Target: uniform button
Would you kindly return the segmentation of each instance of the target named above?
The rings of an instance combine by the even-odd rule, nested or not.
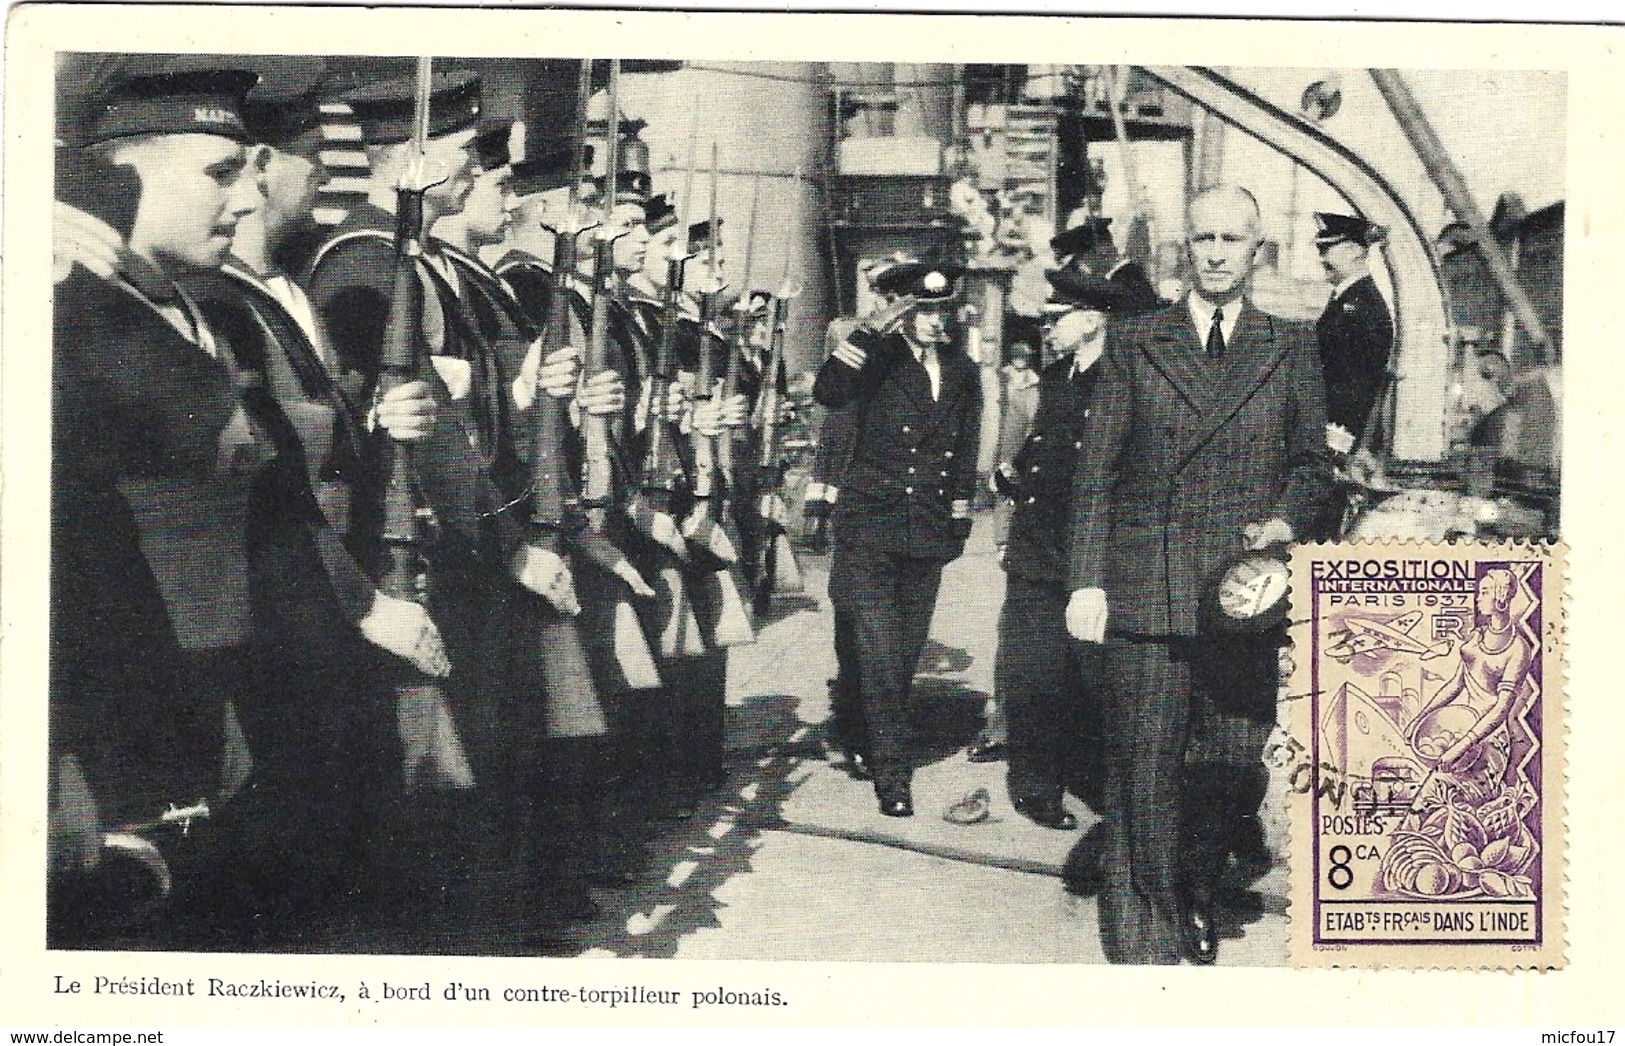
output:
[[[945,490],[941,489],[938,490],[938,495],[941,496],[945,495]]]
[[[1084,409],[1083,416],[1086,420],[1091,414],[1091,409]]]
[[[916,470],[912,465],[907,471],[911,475],[915,474]]]
[[[941,477],[946,478],[948,477],[948,472],[943,470],[940,474]]]
[[[944,457],[949,459],[953,458],[954,454],[952,450],[948,450],[944,452]]]
[[[1034,465],[1030,467],[1030,473],[1035,474],[1040,471],[1040,467],[1038,465]]]
[[[1074,442],[1074,446],[1075,450],[1080,450],[1083,445],[1083,441],[1079,440]]]
[[[1026,504],[1032,505],[1036,503],[1036,496],[1029,496],[1026,500]]]
[[[1032,441],[1035,443],[1042,442],[1043,438],[1042,434],[1034,434],[1032,437]]]
[[[911,454],[918,454],[918,447],[911,447],[910,450]]]
[[[910,426],[904,424],[901,431],[904,433],[909,433],[911,430]]]
[[[907,486],[905,489],[905,494],[913,494],[915,489],[911,486]]]

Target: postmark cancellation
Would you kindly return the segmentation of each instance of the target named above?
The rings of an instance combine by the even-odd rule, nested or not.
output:
[[[1344,542],[1300,546],[1292,560],[1293,671],[1288,729],[1313,753],[1312,767],[1290,794],[1291,963],[1295,966],[1554,968],[1564,966],[1564,549],[1553,543]]]

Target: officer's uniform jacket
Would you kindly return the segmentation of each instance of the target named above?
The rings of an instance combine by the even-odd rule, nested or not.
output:
[[[1057,590],[1065,589],[1066,559],[1075,467],[1089,416],[1091,398],[1101,370],[1095,365],[1074,376],[1074,356],[1070,353],[1047,366],[1041,374],[1033,428],[1012,462],[1015,473],[1014,510],[1004,562],[1005,572]]]
[[[863,366],[855,370],[832,355],[822,365],[813,384],[817,402],[836,411],[851,405],[856,411],[852,458],[844,470],[834,517],[838,542],[843,546],[866,544],[914,558],[950,560],[959,556],[969,529],[951,518],[952,502],[973,497],[981,404],[980,378],[976,366],[955,347],[939,347],[940,396],[933,401],[929,374],[901,333],[878,336],[860,330],[848,339],[868,353]]]
[[[1308,328],[1244,306],[1222,359],[1209,361],[1184,301],[1121,326],[1103,358],[1075,476],[1069,587],[1105,589],[1109,606],[1108,628],[1117,633],[1165,637],[1197,634],[1199,596],[1230,557],[1241,550],[1244,525],[1280,517],[1299,535],[1308,535],[1322,510],[1331,482],[1325,458],[1325,384]]]
[[[1327,385],[1327,419],[1359,437],[1382,391],[1394,337],[1391,317],[1386,303],[1372,279],[1366,275],[1330,301],[1315,327]]]

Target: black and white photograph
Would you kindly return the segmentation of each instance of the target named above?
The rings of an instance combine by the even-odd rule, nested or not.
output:
[[[636,58],[65,52],[56,54],[50,432],[49,791],[46,948],[59,950],[1029,963],[1287,965],[1285,799],[1294,767],[1284,721],[1287,595],[1270,570],[1296,542],[1349,540],[1555,539],[1560,535],[1567,79],[1562,71],[1222,65],[719,61]]]

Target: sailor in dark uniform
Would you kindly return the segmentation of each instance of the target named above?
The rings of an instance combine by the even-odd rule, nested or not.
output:
[[[143,829],[152,845],[127,842],[124,848],[167,861],[175,889],[136,935],[150,945],[207,948],[246,944],[246,928],[223,917],[235,858],[219,825],[235,816],[230,801],[247,770],[234,708],[254,702],[249,555],[244,535],[252,490],[272,447],[238,396],[235,371],[206,320],[174,278],[221,264],[239,220],[257,206],[254,183],[246,177],[241,101],[258,76],[240,68],[151,74],[126,67],[101,88],[76,141],[110,187],[139,191],[140,200],[110,274],[75,265],[55,287],[53,332],[51,745],[58,794],[77,798],[55,809],[76,819],[86,843],[77,853],[78,869],[99,864],[101,832],[156,823],[168,808],[214,807],[209,823]],[[50,898],[49,933],[59,947],[106,940],[118,910],[92,880],[70,874]]]
[[[401,910],[416,937],[402,946],[455,947],[473,934],[492,946],[521,946],[551,936],[564,915],[541,891],[545,885],[523,840],[527,796],[513,788],[512,767],[533,764],[546,733],[547,702],[534,700],[534,681],[513,678],[508,623],[516,601],[539,597],[566,614],[576,607],[571,569],[559,554],[529,544],[523,523],[509,511],[521,470],[510,382],[527,346],[491,342],[481,329],[478,315],[459,292],[462,281],[455,263],[430,233],[439,219],[463,210],[480,171],[471,150],[481,109],[480,79],[472,73],[438,73],[432,87],[425,161],[445,178],[424,193],[424,252],[415,268],[423,291],[422,338],[430,353],[425,374],[439,401],[439,420],[415,454],[419,482],[440,524],[431,562],[430,608],[443,633],[453,669],[445,690],[447,709],[464,756],[439,762],[440,779],[405,798],[398,821],[406,898]],[[371,170],[367,204],[357,207],[315,255],[307,289],[318,316],[331,334],[340,386],[368,403],[379,377],[393,285],[396,185],[411,155],[414,83],[390,80],[345,95],[361,126]],[[562,349],[538,364],[538,385],[555,399],[572,396],[579,367],[572,349]]]
[[[1060,830],[1075,830],[1078,820],[1061,805],[1068,780],[1097,784],[1100,755],[1096,706],[1097,657],[1092,649],[1073,642],[1066,632],[1066,550],[1075,462],[1082,444],[1092,391],[1100,372],[1095,366],[1107,347],[1107,315],[1122,307],[1112,282],[1071,269],[1051,270],[1054,302],[1071,308],[1055,321],[1050,340],[1062,354],[1042,370],[1034,428],[1008,468],[995,473],[995,484],[1016,505],[1003,565],[1008,581],[1000,617],[996,685],[1009,722],[1008,790],[1017,811],[1042,826]],[[1098,806],[1098,794],[1083,797]]]
[[[1315,327],[1327,385],[1328,421],[1346,430],[1356,444],[1367,437],[1367,428],[1383,392],[1394,335],[1392,319],[1386,302],[1369,273],[1369,246],[1382,241],[1384,230],[1360,217],[1316,212],[1317,234],[1314,241],[1323,267],[1333,288],[1331,298]]]
[[[280,83],[256,87],[243,111],[252,143],[247,176],[259,186],[262,205],[238,224],[231,255],[219,271],[190,273],[182,283],[229,348],[251,413],[275,444],[275,458],[256,481],[247,528],[259,701],[240,710],[255,765],[242,801],[254,812],[249,835],[256,859],[245,873],[246,899],[270,940],[286,942],[318,932],[315,920],[333,913],[381,871],[366,861],[399,772],[400,758],[393,703],[385,682],[391,657],[403,657],[431,676],[449,671],[439,631],[420,605],[379,592],[346,543],[353,502],[378,486],[363,420],[326,373],[327,341],[302,290],[276,262],[288,240],[305,230],[317,190],[327,177],[320,158],[320,62],[299,71],[279,65]],[[420,440],[434,425],[435,406],[426,382],[404,384],[381,399],[374,419],[393,439]]]
[[[851,616],[858,661],[865,737],[881,814],[899,817],[912,816],[912,756],[908,734],[907,705],[915,668],[927,638],[943,567],[961,554],[971,528],[969,504],[976,485],[975,463],[982,394],[976,366],[950,341],[944,312],[957,293],[958,272],[947,266],[922,266],[902,296],[907,308],[894,307],[868,319],[819,367],[813,394],[823,406],[838,409],[853,405],[858,413],[856,439],[835,516],[836,548],[830,584],[832,602]]]

